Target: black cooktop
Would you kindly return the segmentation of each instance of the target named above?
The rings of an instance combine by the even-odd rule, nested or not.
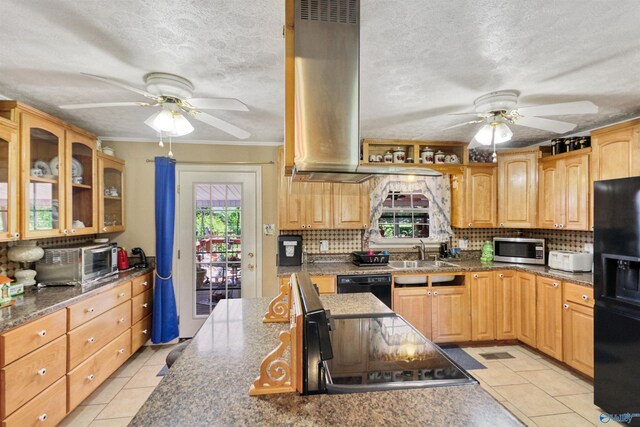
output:
[[[335,316],[331,338],[334,358],[326,362],[328,372],[326,382],[328,393],[346,393],[397,389],[470,384],[478,384],[474,378],[450,359],[446,355],[440,348],[422,335],[398,315],[391,313],[387,315],[373,315],[341,317]]]

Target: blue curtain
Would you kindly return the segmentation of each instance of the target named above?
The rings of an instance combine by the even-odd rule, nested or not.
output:
[[[167,157],[155,157],[155,213],[156,235],[156,265],[152,333],[152,342],[156,344],[168,342],[179,336],[177,311],[172,276],[173,272],[172,265],[175,210],[175,160]]]

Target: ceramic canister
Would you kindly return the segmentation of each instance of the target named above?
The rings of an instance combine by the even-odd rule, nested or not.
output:
[[[433,150],[428,147],[424,147],[421,151],[421,162],[427,164],[433,164],[434,162],[434,154]]]
[[[403,147],[396,147],[393,152],[393,163],[404,163],[405,161],[405,155],[406,153]]]
[[[445,154],[441,151],[439,150],[435,155],[435,163],[438,164],[444,164],[445,162]]]

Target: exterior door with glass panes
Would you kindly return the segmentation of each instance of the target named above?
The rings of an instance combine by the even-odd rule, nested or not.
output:
[[[18,129],[14,122],[0,118],[0,241],[14,240],[20,238],[18,219],[18,190],[19,168]]]
[[[125,230],[124,189],[124,170],[125,166],[123,161],[114,157],[101,154],[98,154],[98,171],[100,184],[98,190],[98,232],[103,233],[108,233],[121,231]]]
[[[380,234],[381,238],[390,239],[403,239],[401,238],[425,239],[429,237],[429,200],[424,194],[416,192],[390,192],[383,204],[382,212],[378,222]]]
[[[258,255],[256,251],[257,231],[256,202],[256,173],[178,172],[179,187],[178,242],[179,257],[177,261],[180,315],[180,337],[192,336],[217,305],[231,299],[253,297],[258,296],[257,285]]]
[[[97,174],[96,143],[94,139],[73,131],[67,131],[66,138],[66,161],[66,185],[67,189],[66,202],[66,223],[65,228],[72,235],[93,234],[97,233],[97,201],[96,197],[97,191]]]
[[[23,219],[22,236],[27,239],[34,238],[56,237],[62,235],[65,223],[65,207],[59,203],[65,192],[65,158],[64,127],[34,115],[22,112],[21,117],[22,158],[26,161],[22,164],[22,209]]]

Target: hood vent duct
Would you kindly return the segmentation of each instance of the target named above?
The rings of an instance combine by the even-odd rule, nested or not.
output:
[[[438,172],[422,167],[391,167],[387,165],[360,165],[359,114],[360,91],[359,74],[360,0],[293,0],[294,10],[294,67],[293,114],[295,147],[293,174],[293,179],[308,181],[362,182],[374,175],[402,175],[441,176]]]

